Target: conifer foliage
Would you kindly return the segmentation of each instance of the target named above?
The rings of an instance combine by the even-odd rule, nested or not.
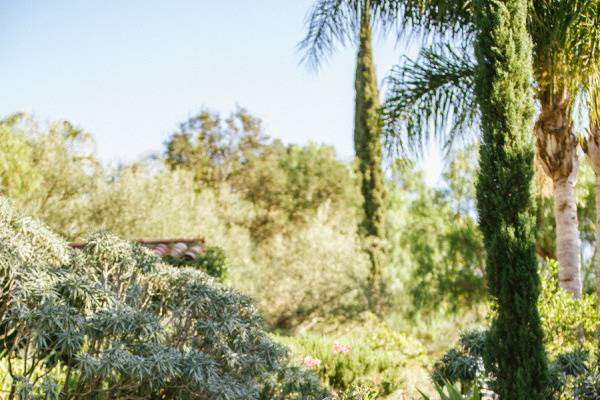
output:
[[[524,0],[479,0],[474,3],[477,32],[476,52],[477,62],[476,94],[481,113],[482,141],[480,149],[480,174],[477,186],[477,198],[480,223],[487,252],[487,273],[490,293],[497,306],[497,313],[486,341],[485,364],[497,378],[495,390],[502,399],[545,399],[544,390],[547,383],[547,365],[542,343],[542,331],[536,303],[539,293],[539,283],[535,250],[535,211],[532,199],[533,153],[530,137],[533,106],[531,87],[531,40],[526,28],[528,2]]]
[[[249,299],[217,283],[203,272],[190,268],[172,267],[143,247],[104,232],[89,236],[82,251],[70,249],[64,241],[36,221],[19,215],[4,200],[0,199],[0,276],[3,288],[0,306],[0,340],[12,383],[8,398],[43,399],[142,399],[320,399],[328,398],[315,377],[288,365],[285,348],[273,342],[262,328],[261,317]]]
[[[336,41],[344,46],[348,42],[357,43],[358,47],[355,81],[355,111],[354,140],[355,154],[357,159],[363,199],[363,217],[361,233],[366,239],[367,251],[371,262],[370,285],[374,290],[380,279],[385,245],[384,218],[385,210],[384,206],[385,190],[382,167],[380,101],[372,48],[372,32],[375,22],[385,30],[395,27],[395,16],[400,5],[399,1],[377,0],[317,0],[310,12],[307,21],[307,35],[298,47],[305,52],[303,60],[315,67],[334,50]]]
[[[361,181],[361,190],[363,197],[364,218],[363,223],[364,233],[370,240],[368,251],[371,263],[371,279],[374,283],[380,278],[381,272],[384,232],[384,183],[382,167],[382,151],[380,138],[381,126],[379,115],[379,95],[372,49],[372,25],[369,1],[367,0],[361,3],[359,42],[355,82],[355,113],[354,140],[355,152],[358,159]]]

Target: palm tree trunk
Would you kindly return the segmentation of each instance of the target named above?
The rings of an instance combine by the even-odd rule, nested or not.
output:
[[[576,298],[580,298],[582,293],[582,285],[580,265],[580,241],[578,227],[575,191],[575,186],[579,161],[577,149],[578,144],[577,139],[573,132],[570,112],[568,104],[569,100],[568,94],[564,91],[558,95],[540,94],[542,109],[534,128],[539,158],[545,172],[553,181],[554,208],[555,212],[557,260],[560,266],[559,275],[559,281],[560,287],[572,294]]]
[[[582,294],[582,287],[580,265],[580,243],[578,227],[575,192],[575,184],[576,176],[571,178],[561,179],[554,182],[554,206],[556,226],[556,236],[557,258],[560,266],[559,275],[559,282],[561,287],[570,293],[576,298],[580,298]]]

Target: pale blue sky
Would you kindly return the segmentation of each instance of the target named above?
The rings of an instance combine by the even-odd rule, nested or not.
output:
[[[79,1],[55,0],[0,0],[0,117],[18,110],[33,113],[41,120],[67,119],[95,135],[99,155],[104,162],[131,161],[149,152],[162,150],[163,143],[180,122],[204,107],[227,113],[239,105],[263,119],[267,133],[290,143],[305,143],[309,141],[334,145],[342,158],[349,159],[352,154],[354,48],[341,49],[315,73],[298,64],[300,57],[295,48],[304,31],[304,18],[314,0],[224,0],[220,1],[96,0]],[[380,81],[401,56],[404,48],[395,48],[393,40],[379,41],[375,45],[375,57]],[[438,169],[438,163],[431,161],[431,168]]]

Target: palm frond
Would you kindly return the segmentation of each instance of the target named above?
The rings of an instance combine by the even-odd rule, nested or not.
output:
[[[357,28],[357,22],[358,15],[353,9],[351,2],[340,0],[318,0],[310,11],[306,19],[307,31],[305,38],[298,45],[298,49],[303,53],[301,61],[316,69],[322,61],[332,53],[337,41],[344,47],[348,41],[352,41]]]
[[[473,88],[475,66],[469,47],[456,50],[447,44],[423,49],[416,60],[405,58],[404,63],[395,67],[387,79],[388,89],[387,97],[383,107],[384,135],[388,150],[410,151],[414,154],[420,154],[426,142],[434,138],[443,143],[446,151],[450,150],[454,141],[459,138],[466,139],[473,138],[478,117],[478,110],[475,103]]]
[[[412,29],[425,35],[430,34],[440,36],[444,36],[450,34],[451,36],[462,35],[471,36],[474,32],[472,0],[392,0],[392,3],[396,3],[392,7],[403,24],[409,24]]]
[[[585,0],[534,0],[530,13],[529,30],[532,36],[534,48],[534,74],[540,90],[552,93],[559,89],[565,90],[574,95],[591,75],[597,74],[600,69],[600,2]]]
[[[596,73],[588,79],[586,83],[583,86],[581,92],[583,102],[587,108],[590,127],[595,126],[600,126],[600,73]]]
[[[469,35],[473,32],[471,0],[319,0],[313,5],[306,18],[307,33],[297,47],[302,55],[301,63],[305,63],[315,69],[332,54],[337,43],[343,47],[356,41],[361,14],[367,10],[370,14],[373,28],[378,29],[387,34],[392,30],[399,38],[408,33],[415,33],[420,34],[425,38],[431,35],[443,36]]]

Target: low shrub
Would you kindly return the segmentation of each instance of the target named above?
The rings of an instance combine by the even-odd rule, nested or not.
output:
[[[569,349],[573,349],[582,345],[589,351],[596,349],[596,338],[597,328],[600,324],[600,313],[597,307],[595,294],[584,293],[581,299],[577,299],[559,287],[558,275],[559,265],[555,260],[547,260],[543,265],[541,278],[541,290],[538,305],[542,327],[544,331],[544,344],[547,352],[552,356]]]
[[[378,392],[367,386],[359,386],[353,387],[341,393],[334,392],[334,398],[341,400],[374,400],[379,398]]]
[[[486,372],[484,368],[483,355],[486,331],[482,330],[475,330],[462,334],[458,344],[455,348],[449,350],[439,361],[435,363],[432,373],[432,379],[438,388],[458,384],[461,393],[465,393],[477,386],[483,384],[486,378]]]
[[[461,391],[452,384],[446,381],[442,383],[436,383],[434,386],[438,396],[439,396],[439,400],[482,400],[483,398],[482,393],[476,385],[471,389],[465,393],[461,393]],[[421,392],[422,400],[432,400],[432,398],[428,396]]]
[[[292,337],[276,337],[277,340],[289,346],[292,350],[293,358],[298,362],[315,370],[325,385],[346,396],[353,392],[385,397],[399,390],[403,382],[403,370],[409,361],[417,359],[423,355],[424,351],[420,343],[403,335],[393,331],[381,324],[368,332],[361,332],[362,336],[356,335],[335,340],[326,336],[308,335]]]
[[[70,250],[64,241],[42,226],[13,212],[6,202],[0,198],[0,266],[4,289],[0,307],[3,333],[4,359],[8,366],[10,384],[9,399],[59,398],[64,399],[163,398],[192,399],[326,399],[329,393],[321,388],[316,377],[307,370],[289,366],[286,349],[270,339],[262,327],[262,319],[251,301],[234,290],[221,286],[205,273],[191,268],[170,266],[142,246],[122,240],[111,234],[103,232],[89,236],[82,250]]]
[[[550,360],[551,383],[547,395],[549,399],[553,398],[562,400],[571,399],[583,400],[600,398],[600,384],[600,371],[597,364],[597,358],[589,356],[597,348],[596,339],[596,329],[600,322],[600,317],[593,295],[585,294],[582,299],[575,299],[558,285],[558,264],[552,259],[544,263],[541,284],[541,289],[538,305],[544,333],[544,344]],[[486,330],[465,332],[456,347],[450,350],[435,364],[432,374],[433,382],[440,387],[448,383],[452,385],[458,384],[462,393],[472,392],[475,388],[492,389],[494,385],[494,375],[486,370],[483,361]]]
[[[263,242],[257,251],[257,259],[265,262],[245,277],[255,285],[247,291],[255,296],[270,325],[278,329],[291,330],[318,320],[340,317],[353,316],[365,308],[367,303],[365,295],[368,267],[367,259],[360,249],[360,240],[356,232],[356,219],[332,208],[330,204],[324,204],[315,215],[289,235],[278,235]]]

